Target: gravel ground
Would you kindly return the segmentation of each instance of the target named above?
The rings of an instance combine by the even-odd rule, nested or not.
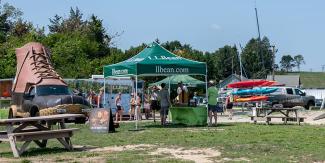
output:
[[[227,112],[220,114],[222,113],[218,113],[218,123],[250,123],[252,122],[249,116],[250,115],[253,113],[249,110],[245,109],[244,110],[238,109],[234,109],[232,119],[229,119],[229,113]],[[325,112],[325,110],[311,110],[313,111],[307,110],[299,110],[298,115],[298,116],[302,117],[306,117],[304,122],[305,124],[316,125],[325,125],[325,116],[324,117],[324,118],[317,120],[315,120],[313,119],[321,115],[325,115]],[[278,123],[282,123],[281,119],[272,119],[272,122]],[[159,122],[160,120],[159,114],[156,114],[156,121]],[[149,120],[142,120],[143,122],[146,121],[151,121],[154,119],[150,118]],[[123,121],[122,123],[135,122],[133,121]],[[261,119],[261,122],[265,121]]]

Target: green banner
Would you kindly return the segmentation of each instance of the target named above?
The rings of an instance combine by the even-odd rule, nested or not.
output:
[[[207,108],[205,107],[171,107],[170,110],[172,119],[172,123],[177,124],[183,124],[193,126],[202,126],[207,124]]]

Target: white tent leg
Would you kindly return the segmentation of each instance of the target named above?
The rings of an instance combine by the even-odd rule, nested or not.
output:
[[[104,93],[103,98],[104,96],[103,105],[104,109],[106,105],[105,106],[106,102],[106,81],[104,76]],[[99,101],[99,103],[100,103],[100,102]]]
[[[169,98],[170,96],[171,82],[170,76],[168,76],[169,83],[167,84],[169,84],[168,86]],[[170,114],[168,114],[168,122],[169,124],[171,120],[170,119]],[[170,109],[169,108],[169,110],[170,110]]]
[[[135,78],[136,76],[135,90],[135,95],[136,99],[135,97],[136,103],[137,103],[138,99],[138,95],[137,91],[138,85],[137,87],[138,83],[138,78],[136,74]],[[136,120],[136,127],[135,125],[137,131],[138,127],[138,109],[139,109],[138,105],[136,104],[135,112]]]
[[[206,97],[208,103],[208,86],[207,75],[205,75],[206,91]],[[207,117],[208,115],[207,122],[208,124],[209,122],[209,117],[208,104],[206,104],[207,112]]]

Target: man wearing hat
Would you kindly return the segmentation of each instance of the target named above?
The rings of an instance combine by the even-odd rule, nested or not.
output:
[[[212,113],[215,120],[215,124],[214,122],[215,126],[217,123],[217,104],[218,90],[215,85],[214,81],[210,80],[212,81],[209,81],[208,96],[208,113],[209,121],[208,125],[211,126],[212,124]]]

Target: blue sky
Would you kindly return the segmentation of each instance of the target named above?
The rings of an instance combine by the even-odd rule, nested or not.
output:
[[[255,6],[255,0],[145,0],[110,0],[104,1],[94,0],[90,1],[82,0],[30,0],[26,1],[20,0],[4,0],[1,2],[8,2],[16,7],[21,9],[24,13],[23,17],[27,20],[39,26],[48,26],[50,17],[51,18],[56,14],[67,17],[70,7],[78,7],[83,13],[85,18],[89,18],[92,13],[104,20],[104,25],[109,33],[124,32],[121,36],[115,39],[116,46],[124,50],[132,46],[136,46],[142,43],[148,43],[153,41],[158,37],[162,42],[176,40],[190,44],[194,48],[205,51],[213,51],[227,44],[229,45],[240,44],[244,46],[252,37],[257,37],[257,31],[254,8]],[[276,56],[278,62],[282,56],[287,54],[294,55],[301,54],[305,57],[306,65],[301,66],[304,71],[321,71],[321,65],[325,64],[325,56],[323,49],[325,34],[325,0],[268,0],[256,0],[256,4],[258,9],[260,22],[261,35],[269,38],[272,44],[276,46],[279,50]]]

